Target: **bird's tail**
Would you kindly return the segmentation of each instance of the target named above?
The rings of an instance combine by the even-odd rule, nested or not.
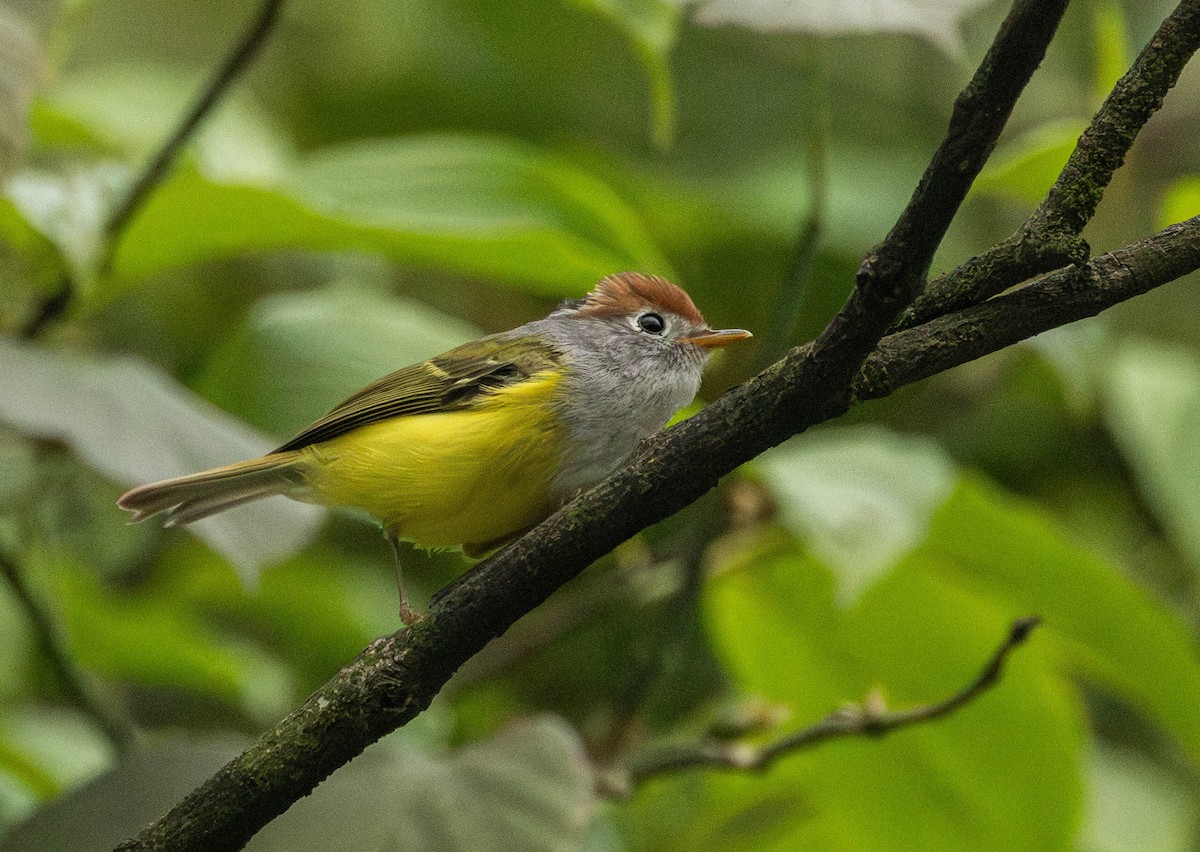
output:
[[[293,494],[303,489],[304,479],[299,467],[301,453],[286,452],[273,454],[211,470],[152,483],[132,489],[120,497],[116,505],[134,514],[129,522],[134,523],[160,513],[165,513],[164,525],[169,527],[187,524],[253,500],[279,494]]]

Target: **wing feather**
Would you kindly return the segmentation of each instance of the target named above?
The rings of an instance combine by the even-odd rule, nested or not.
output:
[[[275,452],[295,450],[337,437],[362,426],[399,416],[468,409],[493,390],[527,381],[534,374],[559,367],[563,354],[548,342],[533,342],[527,337],[506,339],[502,336],[493,336],[464,344],[433,359],[406,367],[381,378],[361,389],[279,448]]]

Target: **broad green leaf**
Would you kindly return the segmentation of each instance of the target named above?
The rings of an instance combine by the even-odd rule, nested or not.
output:
[[[0,842],[0,851],[9,852],[105,852],[137,834],[215,772],[247,744],[227,737],[221,739],[196,736],[156,740],[141,747],[110,771],[34,812],[26,821],[14,827]]]
[[[418,303],[347,284],[338,284],[315,291],[277,294],[261,300],[251,309],[242,327],[216,349],[196,384],[198,391],[219,406],[276,435],[287,436],[299,430],[367,383],[395,370],[440,353],[480,334],[476,328]]]
[[[456,257],[451,267],[486,274],[509,270],[508,277],[542,282],[552,294],[568,293],[618,269],[635,268],[649,272],[670,272],[666,262],[649,239],[635,212],[606,184],[562,158],[509,139],[451,135],[432,135],[354,144],[319,154],[300,167],[293,182],[297,196],[329,216],[365,228],[385,228],[401,246],[382,246],[403,258],[411,252],[414,260],[438,264]]]
[[[898,0],[886,3],[862,3],[855,0],[826,0],[818,3],[795,0],[677,0],[682,5],[697,6],[696,18],[701,24],[714,25],[733,23],[764,31],[801,31],[826,36],[835,36],[856,33],[911,33],[925,38],[951,55],[958,56],[964,51],[959,30],[961,20],[988,0]]]
[[[118,196],[120,186],[125,178],[125,170],[111,162],[85,166],[69,166],[62,172],[27,169],[11,175],[4,188],[6,198],[28,223],[57,248],[71,270],[75,280],[89,288],[105,244],[104,227]]]
[[[1090,764],[1091,787],[1079,847],[1080,852],[1187,852],[1196,848],[1200,815],[1195,798],[1180,781],[1143,757],[1108,747],[1099,746],[1093,749]]]
[[[3,5],[0,9],[0,182],[12,172],[23,156],[28,139],[28,111],[33,92],[42,71],[42,56],[34,34],[28,23],[17,10]]]
[[[652,108],[651,136],[659,147],[668,148],[674,140],[676,116],[675,97],[670,64],[670,55],[677,37],[682,16],[680,8],[667,0],[573,0],[579,5],[611,21],[628,40],[648,76]]]
[[[19,304],[22,296],[18,295],[21,285],[28,283],[48,289],[59,284],[61,273],[66,263],[58,247],[30,220],[8,194],[8,188],[6,184],[0,191],[0,306],[0,317],[7,307]]]
[[[119,485],[130,486],[225,464],[269,451],[275,444],[197,397],[160,371],[134,358],[104,359],[73,357],[0,336],[0,420],[25,434],[64,441],[83,462]],[[248,583],[262,566],[276,562],[303,546],[314,534],[323,514],[321,510],[281,498],[267,498],[191,525],[190,529],[236,565]],[[124,514],[113,507],[113,525],[121,525]]]
[[[581,293],[605,275],[625,268],[670,274],[669,265],[647,235],[635,212],[607,185],[567,161],[524,144],[497,138],[458,136],[422,136],[363,143],[323,152],[296,167],[286,184],[220,183],[191,168],[181,169],[155,192],[118,245],[108,297],[130,282],[159,271],[206,260],[283,249],[377,252],[398,262],[499,279],[556,297]]]
[[[1044,514],[1001,495],[997,490],[967,477],[935,514],[926,544],[909,559],[929,571],[1015,613],[1037,613],[1045,619],[1044,635],[1054,638],[1060,656],[1070,667],[1127,699],[1174,737],[1193,762],[1200,765],[1200,719],[1192,709],[1200,704],[1200,655],[1196,640],[1177,615],[1099,557],[1078,544]]]
[[[272,823],[246,847],[251,852],[322,852],[329,849],[418,849],[430,852],[553,851],[577,848],[589,828],[596,803],[590,767],[575,730],[554,717],[540,717],[510,726],[496,736],[441,757],[423,755],[398,745],[370,750]]]
[[[876,428],[828,430],[807,435],[761,457],[755,464],[779,501],[781,517],[836,574],[839,601],[851,602],[925,537],[931,514],[950,492],[957,474],[953,465],[934,442],[917,437],[903,436]]]
[[[88,130],[92,136],[141,160],[157,150],[187,112],[205,82],[204,74],[184,71],[180,67],[145,63],[125,63],[91,68],[66,75],[41,96],[42,120],[54,119],[52,124],[41,129],[55,131],[55,136],[69,130],[67,122]],[[221,105],[198,129],[191,146],[204,172],[215,180],[268,180],[280,177],[290,154],[288,144],[247,96],[245,88],[237,87],[222,100]]]
[[[953,716],[876,739],[854,737],[788,756],[766,775],[702,772],[649,783],[635,800],[634,817],[653,819],[674,801],[682,811],[662,817],[662,825],[639,824],[637,832],[659,834],[651,849],[906,850],[916,849],[1067,850],[1080,806],[1079,755],[1082,727],[1070,690],[1054,674],[1038,637],[1016,654],[1001,684]],[[792,708],[788,729],[809,725],[848,701],[860,700],[878,686],[896,708],[936,701],[968,684],[1005,634],[1011,611],[976,597],[908,562],[876,583],[848,610],[835,605],[833,577],[815,561],[784,552],[730,571],[712,583],[706,607],[718,647],[740,689]]]
[[[1137,484],[1173,542],[1181,549],[1195,570],[1200,570],[1200,445],[1195,438],[1200,427],[1200,360],[1192,353],[1146,342],[1125,344],[1113,357],[1103,411],[1111,436],[1129,462]]]
[[[252,682],[246,666],[234,653],[220,645],[210,630],[196,615],[180,608],[166,608],[162,599],[141,594],[122,594],[104,588],[94,576],[79,569],[61,565],[55,584],[55,592],[75,659],[108,679],[185,689],[234,701],[239,700]]]
[[[80,784],[108,768],[113,758],[111,746],[91,721],[78,711],[41,704],[26,704],[9,709],[0,720],[0,839],[10,824],[27,817],[40,805],[60,794],[63,790]],[[21,848],[0,840],[0,850]]]
[[[1063,121],[1043,125],[1011,142],[1001,145],[976,179],[972,187],[973,193],[1013,198],[1031,204],[1039,203],[1054,183],[1074,149],[1077,139],[1086,126],[1085,122]]]
[[[88,717],[77,710],[29,704],[10,709],[0,721],[0,734],[8,745],[19,749],[30,758],[59,790],[77,785],[108,768],[114,757],[111,744]]]
[[[120,147],[98,130],[80,118],[42,99],[34,99],[30,109],[30,125],[33,134],[38,143],[49,148],[62,148],[81,149],[111,157],[120,154]]]
[[[1171,185],[1164,196],[1162,204],[1162,211],[1159,218],[1161,227],[1164,227],[1200,215],[1200,174],[1181,178]]]

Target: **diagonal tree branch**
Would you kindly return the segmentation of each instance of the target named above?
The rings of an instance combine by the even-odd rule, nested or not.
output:
[[[1114,172],[1119,168],[1142,127],[1159,107],[1200,45],[1200,0],[1183,0],[1166,19],[1100,107],[1044,201],[1019,230],[999,244],[929,284],[900,321],[899,328],[912,327],[940,315],[982,301],[1037,274],[1086,261],[1090,250],[1080,235],[1094,213]]]
[[[833,359],[829,375],[837,382],[849,378],[869,352],[919,292],[936,251],[972,183],[993,150],[1017,100],[1040,63],[1066,8],[1067,0],[1016,0],[976,73],[953,105],[948,130],[903,212],[883,242],[865,256],[849,299],[813,343],[813,355],[821,362],[827,350]]]
[[[105,266],[111,259],[112,251],[120,236],[144,203],[153,189],[163,178],[174,163],[180,151],[217,104],[258,53],[278,19],[284,0],[264,0],[250,24],[205,86],[183,119],[172,131],[132,183],[127,193],[107,223],[105,229],[109,251],[105,259]]]

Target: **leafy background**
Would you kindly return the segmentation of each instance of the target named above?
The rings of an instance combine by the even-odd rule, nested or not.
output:
[[[112,503],[126,486],[264,451],[373,377],[482,332],[514,326],[622,268],[671,275],[689,288],[712,322],[762,332],[710,369],[704,398],[751,374],[781,341],[811,337],[846,293],[859,257],[892,224],[943,129],[950,105],[1004,13],[1003,4],[965,0],[890,5],[890,17],[853,3],[800,3],[789,20],[762,3],[717,0],[684,10],[660,0],[296,0],[259,58],[124,232],[111,239],[104,226],[123,190],[242,29],[248,3],[24,0],[0,9],[0,550],[44,608],[81,679],[141,733],[133,749],[120,749],[50,669],[45,649],[12,583],[0,587],[0,820],[9,849],[106,849],[158,814],[378,636],[396,628],[394,584],[383,538],[362,518],[273,501],[180,531],[128,526]],[[772,451],[688,511],[617,549],[469,664],[418,722],[372,748],[253,840],[250,849],[1001,849],[1166,852],[1196,848],[1200,757],[1200,449],[1200,297],[1194,279],[923,383]],[[943,271],[1011,232],[1048,188],[1080,129],[1171,3],[1078,0],[934,264]],[[764,743],[878,689],[894,707],[934,700],[967,683],[1017,615],[1046,619],[997,687],[954,717],[878,740],[843,741],[787,758],[766,774],[696,771],[648,779],[624,797],[598,796],[593,779],[652,747],[730,730]],[[1084,236],[1101,252],[1200,211],[1200,73],[1191,68],[1143,133]],[[815,217],[822,235],[801,297],[780,288],[803,223]],[[66,277],[75,292],[65,318],[31,343],[17,332]],[[419,600],[463,569],[456,554],[410,554]]]

